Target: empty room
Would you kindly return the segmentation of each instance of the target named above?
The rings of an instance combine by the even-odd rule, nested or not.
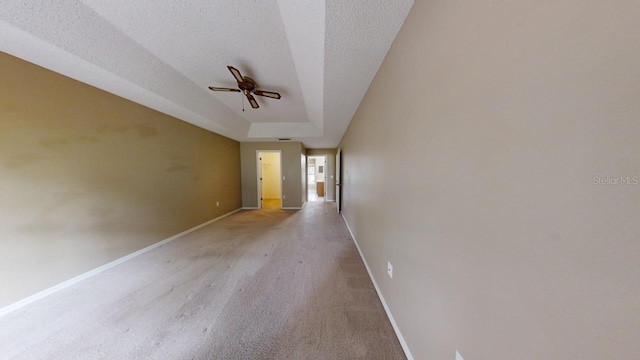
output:
[[[47,1],[14,0],[0,4],[0,359],[279,359],[562,360],[639,359],[640,349],[640,3],[633,1],[446,1],[442,0],[292,1]]]

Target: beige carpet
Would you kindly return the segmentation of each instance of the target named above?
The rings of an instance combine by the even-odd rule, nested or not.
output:
[[[300,211],[272,209],[240,212],[122,264],[19,310],[0,318],[0,358],[5,359],[405,359],[404,354],[341,218],[336,214],[335,203],[313,202]]]

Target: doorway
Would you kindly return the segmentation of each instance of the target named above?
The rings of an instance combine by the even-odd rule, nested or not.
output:
[[[309,156],[307,159],[307,197],[308,201],[325,201],[326,197],[326,175],[327,171],[326,166],[326,156]]]
[[[282,208],[282,175],[281,150],[273,150],[271,151],[257,151],[258,179],[258,208],[273,208],[278,209]]]

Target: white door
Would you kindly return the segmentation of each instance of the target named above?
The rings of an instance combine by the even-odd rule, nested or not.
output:
[[[322,176],[324,184],[324,194],[323,201],[326,201],[327,197],[327,187],[328,183],[327,180],[327,176],[326,176],[328,172],[327,169],[327,158],[328,157],[324,156],[322,158],[322,165],[323,163],[322,170]]]
[[[336,196],[337,210],[339,214],[341,211],[342,185],[342,181],[341,160],[342,156],[341,149],[338,149],[336,156],[336,176],[335,174],[336,182]]]
[[[257,173],[258,181],[258,209],[262,208],[263,194],[262,195],[263,183],[263,170],[262,155],[259,151],[257,154],[258,165],[257,167],[258,175]]]

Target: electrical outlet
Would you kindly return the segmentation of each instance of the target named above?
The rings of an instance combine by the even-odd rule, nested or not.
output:
[[[390,278],[393,278],[393,265],[389,262],[388,261],[387,272]]]
[[[282,198],[285,199],[286,199],[286,195],[283,195]]]
[[[456,350],[456,355],[455,360],[464,360],[461,354],[457,351]]]
[[[216,206],[220,206],[220,205],[219,201],[216,201]]]

